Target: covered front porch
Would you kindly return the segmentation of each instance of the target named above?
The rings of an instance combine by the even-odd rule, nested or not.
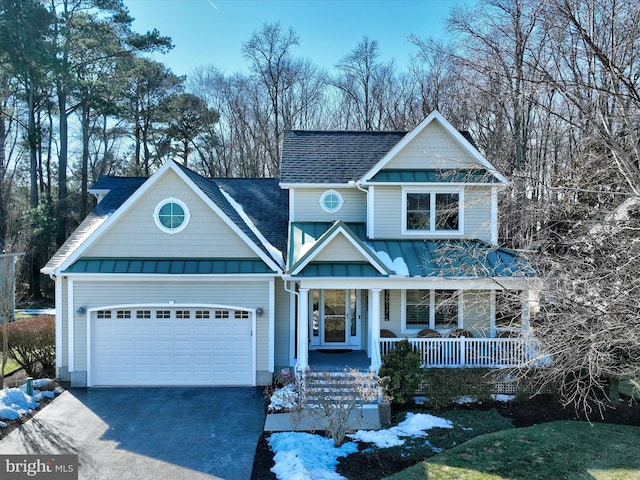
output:
[[[460,282],[455,283],[439,282],[445,289],[376,288],[357,288],[350,282],[343,283],[334,281],[332,287],[353,287],[344,289],[322,288],[314,282],[302,282],[297,291],[295,342],[295,365],[297,371],[352,368],[379,370],[383,357],[400,341],[407,339],[420,353],[424,368],[492,368],[511,367],[531,362],[538,354],[535,337],[530,327],[530,318],[536,307],[536,297],[532,290],[513,290],[508,292],[511,301],[510,308],[518,308],[506,316],[501,298],[503,291],[496,288],[460,288]],[[323,304],[324,299],[332,299],[332,305]],[[347,299],[336,305],[336,298]],[[358,363],[352,362],[357,355]]]

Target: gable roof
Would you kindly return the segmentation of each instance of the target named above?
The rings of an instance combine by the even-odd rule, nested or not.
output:
[[[148,178],[142,177],[125,177],[103,176],[94,185],[99,190],[109,191],[99,204],[93,209],[49,260],[41,270],[45,274],[51,274],[59,267],[109,218]]]
[[[281,252],[286,252],[287,244],[288,209],[289,196],[287,191],[279,188],[279,179],[273,178],[217,178],[213,180],[221,190],[229,194],[237,203],[241,205],[254,224],[267,240]]]
[[[347,184],[352,181],[356,182],[371,181],[385,181],[376,176],[385,165],[414,138],[432,122],[437,122],[445,128],[455,142],[478,163],[478,174],[464,180],[474,182],[478,176],[485,183],[510,183],[480,153],[468,132],[456,130],[439,112],[434,111],[411,131],[346,131],[288,130],[284,132],[281,166],[281,186],[308,184]],[[425,182],[429,180],[412,180]]]
[[[281,184],[343,184],[357,180],[368,172],[395,145],[407,134],[403,131],[311,131],[289,130],[284,133],[281,167]]]
[[[446,278],[531,278],[536,274],[525,258],[516,252],[508,249],[493,246],[481,240],[449,239],[435,239],[431,240],[415,239],[367,239],[365,225],[360,223],[342,224],[342,229],[358,240],[359,244],[364,246],[375,260],[369,264],[382,265],[387,274],[413,278],[441,277]],[[289,269],[289,273],[295,276],[332,276],[332,271],[341,270],[341,275],[357,277],[373,275],[371,269],[364,270],[361,262],[348,265],[344,262],[324,262],[311,269],[313,258],[308,257],[310,253],[321,245],[330,232],[337,228],[337,223],[333,224],[326,222],[298,222],[291,225],[292,239],[299,239],[290,249],[297,251],[289,253],[290,263],[293,258],[295,262]],[[378,269],[377,276],[382,272]]]
[[[439,112],[434,110],[431,114],[424,119],[417,127],[412,130],[397,143],[369,170],[358,180],[362,182],[366,182],[371,179],[382,169],[400,152],[429,125],[434,122],[439,124],[447,131],[451,138],[477,162],[482,167],[483,167],[501,183],[508,184],[509,182],[491,163],[486,160],[464,134],[454,128]]]
[[[108,192],[102,200],[79,226],[43,268],[43,273],[53,273],[61,267],[68,267],[92,241],[92,237],[99,229],[103,229],[139,197],[167,170],[171,169],[194,187],[194,191],[219,214],[224,221],[241,236],[268,265],[276,271],[284,268],[282,253],[286,247],[286,241],[274,232],[281,229],[286,232],[287,199],[281,195],[277,180],[271,179],[228,179],[220,181],[231,193],[222,192],[215,180],[207,179],[172,160],[164,164],[151,178],[133,177],[102,177],[92,186],[91,191]],[[269,218],[263,210],[256,208],[260,201],[248,202],[250,195],[260,193],[261,200],[270,198],[277,206]],[[233,200],[234,193],[246,201],[246,209],[242,203]],[[263,226],[267,235],[263,235],[256,224]],[[270,218],[274,224],[267,228]],[[276,240],[274,244],[268,239]]]
[[[378,257],[374,254],[342,220],[338,220],[318,238],[311,243],[307,242],[306,245],[310,245],[310,247],[304,247],[302,243],[298,252],[293,257],[298,259],[294,264],[289,267],[289,273],[295,275],[299,273],[328,245],[329,245],[336,236],[341,235],[362,255],[363,259],[377,271],[381,274],[388,275],[392,273]],[[358,264],[362,264],[361,260]]]

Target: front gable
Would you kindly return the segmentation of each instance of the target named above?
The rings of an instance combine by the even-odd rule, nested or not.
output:
[[[299,259],[290,267],[289,274],[294,275],[300,274],[307,266],[315,263],[334,266],[348,264],[359,265],[358,271],[362,271],[362,267],[366,265],[366,271],[372,270],[381,275],[388,275],[392,273],[354,233],[342,221],[338,221],[315,240],[309,240],[299,247],[297,252],[293,252],[293,258]]]
[[[174,171],[168,170],[113,223],[84,253],[84,257],[150,257],[154,258],[169,257],[256,257],[256,253],[248,245],[228,224],[223,218],[211,209],[199,195]],[[190,217],[185,228],[180,232],[172,234],[160,229],[154,217],[156,207],[169,198],[181,201],[188,210]]]
[[[273,271],[279,271],[283,268],[281,254],[260,233],[241,207],[227,194],[222,192],[216,184],[171,161],[164,165],[112,211],[96,215],[92,214],[101,209],[100,203],[89,218],[96,217],[96,221],[89,222],[86,229],[79,228],[42,271],[46,273],[56,273],[64,271],[81,258],[210,258],[256,258],[265,263]],[[178,204],[184,212],[186,221],[178,228],[164,228],[160,219],[161,207],[167,203]],[[108,201],[108,193],[103,201]]]
[[[373,182],[408,183],[508,183],[507,179],[498,172],[478,151],[462,133],[457,130],[435,110],[399,142],[361,178],[361,182],[366,183]]]

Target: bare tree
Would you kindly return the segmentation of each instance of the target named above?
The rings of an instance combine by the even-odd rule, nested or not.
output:
[[[364,37],[350,53],[342,58],[336,66],[338,73],[332,81],[333,85],[338,88],[342,95],[344,129],[357,129],[372,130],[376,127],[375,114],[375,97],[384,90],[383,85],[392,75],[393,69],[392,62],[382,63],[378,61],[379,54],[377,41]]]
[[[279,170],[280,146],[283,128],[284,128],[281,109],[284,94],[291,88],[294,83],[296,74],[296,64],[292,57],[292,48],[299,45],[299,37],[291,26],[287,31],[283,31],[279,23],[265,23],[261,31],[254,32],[251,38],[243,44],[242,51],[244,55],[250,62],[252,72],[266,89],[272,110],[270,117],[273,122],[274,142],[268,150],[270,156],[271,166],[270,170],[275,172]]]

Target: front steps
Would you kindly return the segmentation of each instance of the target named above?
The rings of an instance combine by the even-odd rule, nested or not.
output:
[[[360,372],[356,370],[335,371],[337,372],[319,371],[307,371],[301,374],[300,382],[307,405],[313,407],[320,406],[325,403],[336,405],[343,403],[345,407],[355,406],[365,408],[377,408],[379,396],[379,389],[377,385],[377,375],[369,372]]]

